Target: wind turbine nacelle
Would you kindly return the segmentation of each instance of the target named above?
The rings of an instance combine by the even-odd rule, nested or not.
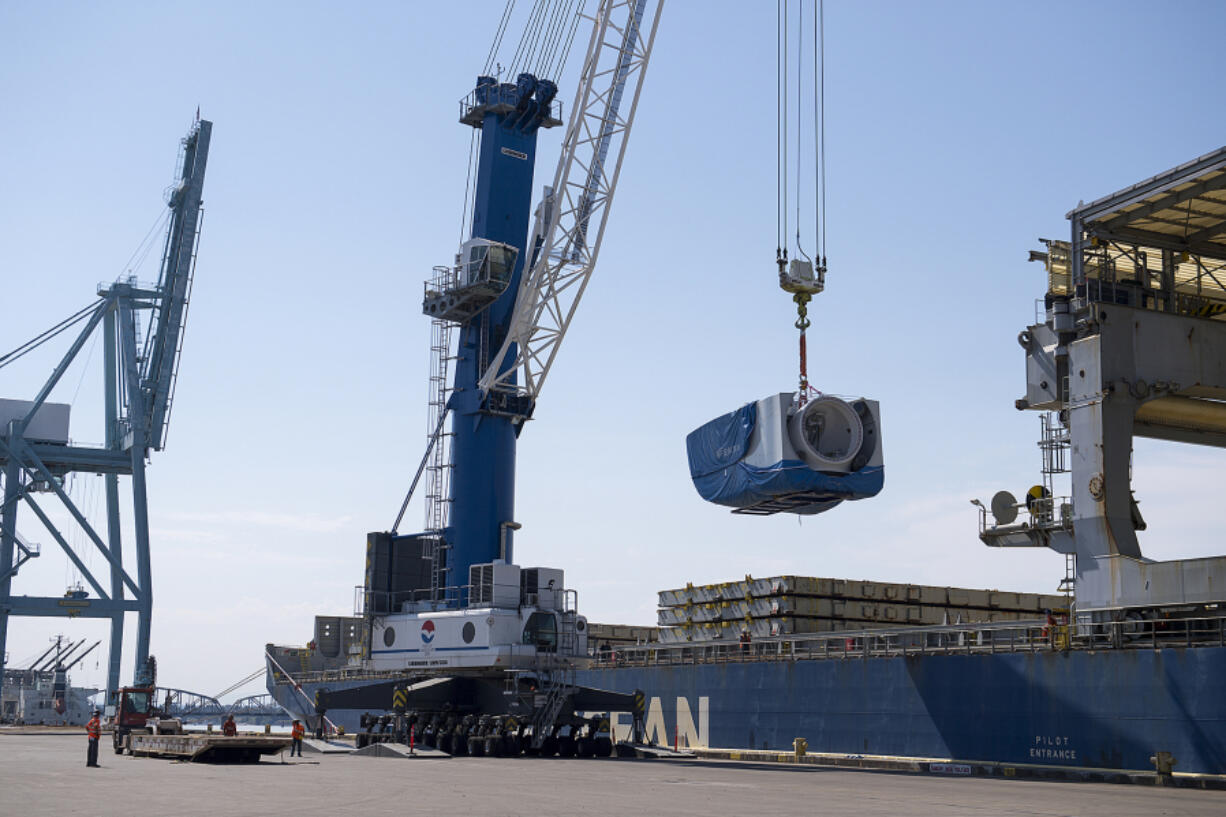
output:
[[[800,406],[790,392],[766,397],[706,423],[686,437],[692,481],[701,496],[708,501],[734,508],[734,512],[763,515],[780,512],[815,514],[829,509],[843,501],[875,496],[884,485],[879,403],[866,398],[844,398],[822,395]]]

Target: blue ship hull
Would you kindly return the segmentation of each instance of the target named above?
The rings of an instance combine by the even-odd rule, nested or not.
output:
[[[738,749],[791,750],[794,737],[805,737],[812,752],[947,758],[955,760],[1152,771],[1149,757],[1156,751],[1172,752],[1179,772],[1226,774],[1226,647],[983,654],[739,662],[588,669],[577,673],[578,684],[622,692],[644,691],[648,697],[647,738],[660,743]],[[336,690],[378,683],[390,686],[389,682],[348,679],[302,686],[305,697],[284,684],[268,684],[280,704],[314,724],[315,718],[304,705],[321,685]],[[350,732],[357,731],[361,710],[330,710],[327,717]],[[630,716],[625,713],[612,717],[619,736],[629,736]]]
[[[578,683],[620,691],[644,690],[649,697],[648,737],[672,745],[680,729],[680,742],[713,747],[791,750],[793,738],[804,737],[813,752],[888,755],[1153,771],[1149,758],[1156,750],[1173,752],[1180,772],[1226,774],[1226,647],[890,657],[607,668],[579,672]]]

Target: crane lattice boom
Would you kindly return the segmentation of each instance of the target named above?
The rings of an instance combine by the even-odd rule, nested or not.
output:
[[[525,398],[529,415],[595,267],[658,24],[664,0],[603,0],[598,8],[579,86],[551,191],[537,212],[533,233],[538,251],[531,269],[520,285],[509,333],[478,383],[483,393],[509,392]],[[630,109],[622,114],[622,99],[630,91]],[[607,157],[615,156],[610,168]]]

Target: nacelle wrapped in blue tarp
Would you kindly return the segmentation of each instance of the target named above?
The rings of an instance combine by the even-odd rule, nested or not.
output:
[[[841,502],[874,496],[883,488],[884,478],[878,402],[862,398],[844,399],[822,395],[799,407],[790,393],[782,393],[754,402],[704,424],[686,437],[691,477],[698,492],[707,501],[731,507],[735,512],[762,515],[784,512],[814,514],[828,510]]]

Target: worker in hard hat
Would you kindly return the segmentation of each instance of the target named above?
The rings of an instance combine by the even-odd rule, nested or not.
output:
[[[232,713],[229,713],[222,725],[221,731],[223,736],[231,737],[237,735],[237,728]]]
[[[98,758],[98,748],[101,731],[100,710],[95,709],[91,717],[86,726],[88,738],[87,763],[87,767],[99,767]]]
[[[305,732],[305,727],[298,719],[294,719],[292,724],[291,733],[292,742],[290,756],[293,757],[296,751],[298,756],[302,757],[302,743]]]

